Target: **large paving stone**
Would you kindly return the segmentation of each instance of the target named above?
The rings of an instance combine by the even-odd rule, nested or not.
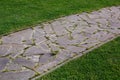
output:
[[[23,54],[24,50],[26,47],[25,45],[13,44],[9,44],[11,45],[11,49],[7,52],[11,54],[9,55],[14,58],[22,54]]]
[[[13,62],[24,67],[24,66],[30,68],[32,68],[33,69],[35,65],[36,64],[32,61],[24,58],[15,58],[17,59],[13,60]]]
[[[35,55],[41,55],[46,53],[50,53],[50,50],[45,50],[43,49],[39,46],[33,46],[31,47],[26,50],[25,51],[24,55],[26,56]]]
[[[7,65],[6,69],[10,71],[21,71],[22,70],[22,66],[14,63],[12,62],[8,64]]]
[[[23,71],[19,72],[10,72],[2,73],[0,76],[0,80],[29,80],[30,77],[34,75],[34,72],[32,71]]]
[[[25,40],[31,39],[32,37],[33,32],[32,29],[28,29],[26,30],[20,31],[9,35],[9,36],[2,37],[2,43],[13,43],[22,44],[22,41]]]

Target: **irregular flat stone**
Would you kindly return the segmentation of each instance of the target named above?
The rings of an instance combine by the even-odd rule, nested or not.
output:
[[[15,58],[17,59],[13,60],[13,62],[19,65],[26,66],[24,67],[32,68],[33,69],[35,65],[35,63],[33,61],[25,59],[26,58]]]
[[[24,55],[26,56],[35,55],[41,55],[46,53],[50,53],[50,51],[42,49],[40,46],[33,46],[31,47],[26,50],[25,51]]]
[[[2,43],[13,43],[22,44],[23,39],[24,40],[31,39],[32,37],[33,32],[32,29],[28,29],[26,30],[20,31],[9,35],[9,36],[2,37]]]
[[[0,71],[2,71],[6,66],[9,61],[9,59],[7,58],[0,58]]]
[[[64,27],[62,27],[61,23],[58,21],[56,21],[52,23],[51,22],[53,29],[57,35],[63,35],[67,33],[67,32]]]
[[[16,64],[12,62],[13,63],[9,63],[6,68],[7,70],[12,71],[21,71],[23,69],[21,67],[23,66]]]
[[[43,42],[38,45],[42,48],[41,49],[47,52],[50,52],[50,49],[47,43],[48,42]]]
[[[53,34],[54,32],[51,26],[52,25],[48,23],[46,24],[42,24],[44,25],[44,29],[47,34]]]
[[[4,45],[0,45],[0,56],[5,56],[9,54],[9,50],[11,49],[11,45],[3,44]]]
[[[23,52],[26,47],[25,45],[13,44],[11,44],[11,49],[7,52],[11,54],[9,55],[14,58],[22,54],[23,54]]]
[[[30,77],[34,75],[34,72],[30,71],[23,71],[19,72],[10,72],[2,73],[0,77],[0,80],[29,80]]]
[[[39,63],[42,64],[48,63],[52,58],[53,60],[53,57],[50,53],[48,54],[49,53],[42,55],[39,60]]]

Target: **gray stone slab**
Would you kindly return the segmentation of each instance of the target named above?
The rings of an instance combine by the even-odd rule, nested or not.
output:
[[[26,47],[25,45],[15,44],[11,44],[11,49],[7,52],[11,55],[10,56],[14,58],[22,54],[23,54],[24,50]]]
[[[10,72],[2,73],[0,76],[0,80],[29,80],[30,77],[34,75],[34,72],[30,71],[23,71],[19,72]]]
[[[82,47],[70,46],[68,46],[67,49],[68,50],[73,53],[77,53],[78,54],[86,50],[86,48]]]
[[[39,62],[41,65],[47,63],[51,61],[52,58],[53,60],[53,57],[50,53],[48,54],[48,53],[41,56],[40,57]]]
[[[11,45],[3,44],[4,45],[0,45],[0,56],[6,56],[6,55],[10,54],[9,51],[11,49]]]
[[[4,70],[4,69],[9,61],[9,59],[7,58],[0,58],[0,71]]]
[[[22,70],[22,66],[14,63],[12,62],[8,64],[7,63],[6,69],[10,71],[21,71]]]
[[[33,61],[23,58],[15,58],[17,59],[13,60],[13,62],[19,65],[22,65],[24,68],[24,66],[30,68],[34,69],[33,68],[35,67],[35,63]]]
[[[2,37],[2,43],[13,43],[22,44],[22,41],[27,39],[31,39],[32,37],[32,33],[33,33],[32,29],[28,29],[26,30],[20,31],[9,35],[9,36]]]
[[[54,32],[51,26],[51,24],[47,23],[42,25],[44,25],[44,31],[48,34],[53,34]]]
[[[43,49],[39,46],[33,46],[31,47],[27,49],[26,49],[24,54],[25,56],[36,55],[41,55],[46,53],[50,53],[50,50],[45,50]]]
[[[51,24],[53,28],[53,29],[57,35],[63,35],[67,33],[67,32],[64,27],[63,27],[59,21],[55,21],[51,23]]]

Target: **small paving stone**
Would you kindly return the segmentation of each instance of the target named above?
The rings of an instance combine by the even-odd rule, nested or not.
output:
[[[7,58],[0,58],[0,71],[2,71],[6,66],[9,61],[9,59]]]
[[[120,35],[120,6],[116,7],[112,7],[104,8],[100,10],[89,13],[85,13],[72,15],[60,18],[50,22],[44,23],[30,29],[23,30],[15,33],[13,33],[7,36],[3,36],[0,40],[0,80],[28,80],[36,74],[41,73],[41,75],[52,69],[56,66],[60,65],[68,60],[78,56],[82,56],[84,52],[86,52],[94,48],[103,43]]]
[[[48,63],[52,58],[53,57],[50,53],[48,54],[49,53],[42,55],[39,60],[39,63],[42,64]]]

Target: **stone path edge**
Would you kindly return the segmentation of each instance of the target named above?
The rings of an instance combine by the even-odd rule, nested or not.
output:
[[[84,55],[90,52],[91,52],[91,51],[96,49],[109,42],[117,38],[118,37],[120,37],[120,35],[116,35],[116,37],[114,37],[104,42],[99,44],[94,47],[83,52],[82,55],[80,54],[77,55],[72,58],[69,59],[65,61],[60,64],[59,64],[54,67],[50,69],[48,69],[50,70],[43,73],[40,75],[33,77],[35,78],[29,79],[31,80],[35,80],[42,77],[43,76],[52,72],[56,70],[56,69],[61,67],[62,66],[63,66],[69,62],[78,58],[79,58]]]
[[[57,18],[50,20],[42,22],[41,22],[37,24],[32,25],[27,28],[19,30],[12,32],[8,33],[10,34],[5,34],[0,36],[0,40],[3,36],[7,36],[13,33],[14,33],[24,30],[36,27],[37,26],[39,26],[43,24],[50,23],[51,23],[62,18],[74,15],[85,13],[89,13],[89,14],[95,11],[98,11],[105,8],[109,8],[113,6],[109,6],[110,7],[104,7],[99,9],[93,10],[89,12],[74,13],[69,15],[64,16],[66,15],[59,16],[58,18]],[[119,4],[118,6],[114,6],[115,7],[119,7]]]

